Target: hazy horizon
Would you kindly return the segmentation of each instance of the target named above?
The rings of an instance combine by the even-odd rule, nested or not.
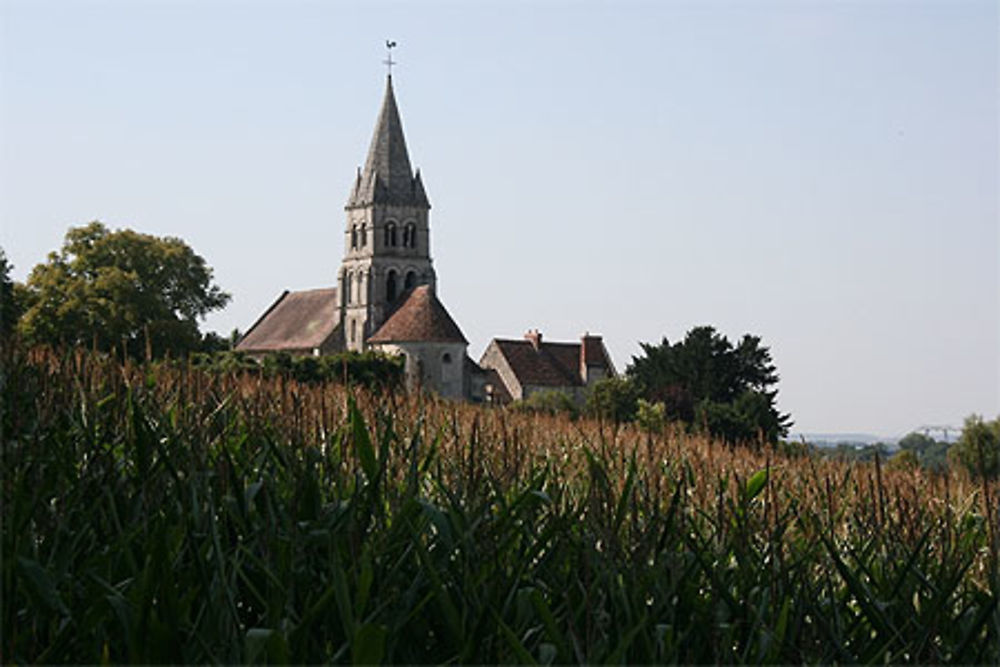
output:
[[[960,425],[967,414],[1000,415],[1000,236],[998,232],[998,18],[995,2],[876,2],[456,3],[189,2],[5,2],[0,5],[0,238],[18,281],[61,244],[67,228],[98,219],[109,226],[183,238],[215,269],[216,281],[235,298],[202,327],[222,333],[247,329],[281,291],[334,285],[343,249],[344,202],[367,149],[384,87],[384,40],[398,41],[393,79],[411,160],[421,171],[431,202],[431,241],[441,298],[470,341],[469,354],[477,360],[490,339],[540,329],[548,340],[574,340],[586,331],[602,334],[620,372],[644,342],[677,341],[693,326],[711,324],[732,340],[754,332],[770,347],[781,377],[778,408],[793,415],[795,432],[857,432],[896,437],[926,424]]]

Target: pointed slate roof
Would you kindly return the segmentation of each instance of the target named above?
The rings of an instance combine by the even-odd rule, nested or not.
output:
[[[419,173],[414,176],[411,166],[392,85],[392,79],[390,74],[387,78],[385,94],[370,146],[364,169],[359,171],[346,207],[351,208],[377,203],[430,207]]]
[[[421,285],[413,289],[403,303],[367,341],[372,343],[407,342],[445,342],[468,343],[458,326],[438,299],[429,285]]]
[[[285,291],[245,334],[236,347],[239,351],[277,351],[310,350],[324,345],[338,327],[337,288],[325,288],[293,292]]]

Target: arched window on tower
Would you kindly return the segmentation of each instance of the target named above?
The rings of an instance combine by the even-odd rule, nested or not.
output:
[[[416,285],[416,273],[412,270],[407,272],[404,283],[404,289],[408,290]]]
[[[386,288],[386,298],[388,302],[392,302],[396,299],[397,293],[397,279],[395,270],[390,270],[387,275]]]
[[[397,229],[395,223],[390,222],[386,226],[384,232],[385,247],[397,247]]]
[[[412,222],[406,224],[404,231],[404,246],[408,248],[416,248],[416,238],[417,234],[416,225]]]
[[[360,247],[366,247],[367,243],[367,227],[365,223],[362,223],[360,230]]]
[[[344,287],[345,303],[349,305],[352,301],[353,289],[353,280],[352,274],[348,272],[349,273],[345,273],[344,282]]]
[[[356,249],[358,245],[358,229],[357,225],[353,225],[351,231],[351,249]]]

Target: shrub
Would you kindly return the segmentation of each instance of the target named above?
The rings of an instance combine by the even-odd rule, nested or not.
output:
[[[957,443],[953,445],[949,451],[949,457],[955,459],[968,470],[970,474],[976,477],[995,478],[1000,470],[1000,417],[992,421],[984,421],[981,416],[973,415],[966,419],[962,433]]]
[[[574,420],[579,414],[579,410],[573,399],[566,392],[555,390],[543,390],[531,393],[526,399],[514,404],[517,409],[546,413],[552,415],[565,414]]]
[[[640,394],[639,386],[630,378],[626,377],[609,377],[597,381],[589,390],[585,404],[585,411],[590,416],[619,423],[631,421],[635,418],[638,407],[637,401]]]
[[[227,351],[214,353],[199,353],[192,355],[192,365],[202,370],[214,373],[245,372],[256,372],[266,377],[280,376],[306,383],[347,383],[373,389],[397,389],[402,386],[404,370],[404,358],[375,351],[358,352],[348,351],[336,354],[323,356],[293,355],[283,352],[268,354],[257,360],[241,352]]]
[[[651,433],[662,434],[667,423],[666,408],[663,402],[651,403],[641,398],[638,401],[637,421],[642,428]]]
[[[901,449],[888,460],[887,464],[888,468],[911,471],[916,469],[921,466],[918,457],[914,451],[907,449]]]

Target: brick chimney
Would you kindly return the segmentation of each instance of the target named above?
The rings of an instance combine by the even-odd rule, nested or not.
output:
[[[524,336],[526,340],[530,342],[535,350],[538,351],[540,347],[542,340],[542,334],[538,329],[534,329],[526,332]]]
[[[581,337],[580,354],[580,378],[586,385],[595,380],[606,376],[605,358],[603,352],[602,336],[598,335],[592,335],[587,332]]]

